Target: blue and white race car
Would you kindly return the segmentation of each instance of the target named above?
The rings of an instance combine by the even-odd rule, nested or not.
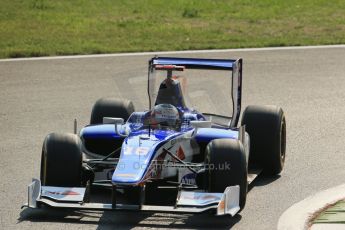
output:
[[[140,211],[197,213],[211,211],[218,215],[234,215],[245,207],[248,186],[260,172],[272,175],[279,174],[284,167],[286,142],[286,124],[283,110],[275,106],[248,106],[243,113],[240,126],[242,86],[242,59],[215,59],[155,57],[149,61],[148,80],[149,110],[143,111],[135,111],[132,101],[113,98],[103,98],[97,101],[92,110],[90,125],[83,128],[78,135],[75,126],[75,133],[52,133],[45,138],[42,150],[40,179],[34,179],[28,187],[28,202],[24,207],[39,208],[45,205],[56,208],[113,210],[136,210]],[[110,192],[108,197],[104,197],[105,202],[100,203],[94,202],[95,187],[100,187]],[[207,90],[206,86],[214,86],[214,90]],[[200,111],[210,109],[210,113]],[[187,87],[187,82],[194,83]]]

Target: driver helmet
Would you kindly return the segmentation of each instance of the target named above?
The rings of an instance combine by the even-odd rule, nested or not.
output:
[[[180,123],[180,118],[179,113],[176,107],[170,104],[160,104],[155,106],[151,113],[151,121],[152,125],[158,125],[167,126],[176,129]]]

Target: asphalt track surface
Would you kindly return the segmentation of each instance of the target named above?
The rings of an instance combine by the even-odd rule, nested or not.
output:
[[[248,195],[245,209],[234,218],[218,218],[207,215],[173,214],[146,214],[126,212],[81,212],[20,209],[21,204],[26,201],[27,185],[33,177],[39,177],[41,145],[46,134],[56,131],[65,132],[73,132],[73,119],[78,118],[79,127],[88,124],[93,103],[100,97],[115,96],[132,99],[139,109],[147,107],[146,86],[147,60],[154,55],[95,57],[72,59],[55,59],[7,62],[0,62],[0,168],[1,172],[0,189],[0,225],[2,229],[90,229],[173,228],[194,228],[275,229],[280,215],[293,204],[319,191],[344,183],[345,173],[344,147],[345,125],[345,46],[317,49],[291,49],[213,52],[189,54],[170,54],[169,56],[224,58],[244,57],[243,108],[250,104],[276,104],[284,109],[287,121],[287,155],[285,168],[281,176],[272,178],[258,177]]]

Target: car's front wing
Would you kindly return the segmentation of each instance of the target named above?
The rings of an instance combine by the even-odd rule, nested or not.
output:
[[[143,205],[117,204],[93,203],[85,202],[86,188],[41,186],[41,182],[37,179],[33,179],[32,183],[28,187],[28,202],[22,207],[37,208],[42,204],[43,204],[56,208],[63,208],[95,210],[128,210],[139,211],[162,212],[189,213],[200,213],[212,210],[216,211],[216,215],[229,215],[233,216],[240,210],[239,203],[239,186],[233,186],[227,187],[223,193],[211,193],[192,191],[185,191],[181,190],[178,194],[175,206]]]

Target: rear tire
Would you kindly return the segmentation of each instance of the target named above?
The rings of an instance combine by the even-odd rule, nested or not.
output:
[[[128,100],[122,100],[114,98],[102,98],[97,101],[93,107],[91,115],[90,124],[99,124],[103,123],[103,117],[113,117],[122,118],[126,121],[127,121],[130,115],[135,111],[134,106],[132,102]]]
[[[67,134],[53,133],[48,135],[45,139],[43,143],[41,161],[41,173],[40,177],[41,179],[42,185],[48,186],[67,187],[80,187],[82,180],[82,160],[81,143],[80,139],[77,135],[73,134]]]
[[[250,144],[249,167],[252,168],[259,166],[263,167],[265,173],[269,175],[276,175],[280,173],[284,167],[286,147],[286,123],[284,113],[280,107],[274,106],[248,106],[244,111],[241,124],[244,125],[250,137]]]
[[[207,145],[205,155],[206,153],[205,163],[207,167],[206,170],[206,183],[208,187],[209,192],[223,193],[228,186],[240,185],[240,200],[239,202],[241,211],[244,207],[246,202],[247,188],[247,164],[243,146],[241,142],[237,140],[229,139],[217,139],[212,141]],[[230,168],[226,167],[228,164]]]

